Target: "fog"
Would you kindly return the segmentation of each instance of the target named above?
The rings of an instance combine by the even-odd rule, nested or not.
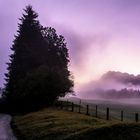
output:
[[[109,71],[100,77],[100,79],[95,81],[92,81],[86,84],[83,84],[78,90],[77,88],[76,96],[83,99],[92,100],[109,101],[117,103],[132,104],[140,104],[140,90],[139,92],[140,86],[140,77],[139,75],[135,76],[127,73],[116,72],[114,71]]]

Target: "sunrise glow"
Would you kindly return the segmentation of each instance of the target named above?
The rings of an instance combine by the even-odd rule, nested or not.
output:
[[[5,63],[8,62],[8,57],[11,52],[10,50],[11,44],[14,38],[13,36],[16,32],[18,20],[21,14],[24,7],[30,3],[33,7],[38,13],[40,22],[45,26],[51,26],[55,28],[59,34],[62,34],[65,38],[69,49],[70,57],[70,69],[74,77],[75,83],[77,85],[83,84],[100,78],[101,75],[110,70],[115,71],[127,72],[135,75],[140,73],[140,21],[139,17],[140,11],[140,1],[136,0],[133,1],[129,0],[125,1],[119,0],[78,0],[73,2],[69,1],[62,0],[58,1],[50,0],[46,1],[28,0],[30,1],[23,0],[19,1],[15,0],[12,1],[13,8],[11,5],[11,0],[6,1],[2,0],[0,2],[0,15],[5,18],[1,18],[1,25],[0,29],[3,36],[0,40],[1,45],[0,50],[1,61],[0,62],[0,85],[2,86],[4,82],[4,74],[6,70],[6,66]]]

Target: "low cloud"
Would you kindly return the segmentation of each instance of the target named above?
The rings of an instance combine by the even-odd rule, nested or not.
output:
[[[101,77],[101,80],[105,81],[109,80],[108,81],[112,80],[117,82],[123,84],[130,86],[140,86],[140,75],[136,75],[136,76],[132,74],[118,72],[112,71],[110,71],[108,72]]]
[[[132,92],[133,91],[138,91],[140,88],[140,75],[138,75],[136,76],[131,74],[119,72],[113,71],[108,71],[108,72],[102,75],[100,79],[96,81],[92,81],[80,87],[80,88],[77,95],[81,97],[88,98],[97,98],[103,94],[108,94],[109,92],[111,93],[112,91],[117,93],[114,94],[119,94],[115,91],[123,91],[121,90],[125,89]]]

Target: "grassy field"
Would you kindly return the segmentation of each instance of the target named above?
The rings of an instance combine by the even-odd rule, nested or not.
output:
[[[99,119],[89,116],[82,114],[75,113],[57,109],[55,108],[49,108],[41,111],[32,113],[22,116],[17,116],[13,117],[12,126],[19,140],[133,140],[139,140],[140,138],[140,123],[122,123],[118,121],[108,121]]]
[[[110,111],[110,118],[112,119],[121,120],[121,111],[123,111],[124,115],[123,114],[124,121],[128,121],[133,122],[135,121],[135,113],[136,113],[140,114],[140,99],[137,99],[137,103],[135,98],[135,100],[133,99],[128,99],[128,100],[126,103],[124,99],[122,101],[121,99],[119,100],[89,100],[81,100],[81,104],[83,107],[83,109],[81,111],[84,113],[86,110],[86,106],[88,103],[89,107],[89,113],[94,116],[95,116],[95,107],[97,104],[98,108],[98,117],[103,118],[105,119],[106,117],[106,108],[109,107]],[[77,100],[73,98],[68,100],[75,103],[75,104],[79,104],[79,102],[80,98],[79,100],[78,98]],[[137,104],[132,104],[132,102],[135,103]]]

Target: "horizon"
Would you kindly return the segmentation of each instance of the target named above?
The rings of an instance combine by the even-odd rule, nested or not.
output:
[[[76,85],[75,89],[98,79],[105,73],[108,71],[118,71],[136,75],[140,74],[140,62],[139,64],[140,56],[139,54],[140,50],[140,21],[139,17],[140,9],[140,1],[136,0],[132,1],[132,0],[123,1],[119,0],[87,0],[89,1],[82,0],[78,0],[74,2],[70,1],[67,2],[63,0],[58,1],[54,0],[50,0],[42,2],[30,0],[29,1],[23,0],[20,1],[14,0],[12,2],[9,0],[6,1],[2,0],[0,2],[0,6],[1,24],[0,29],[3,36],[0,39],[0,45],[1,43],[0,52],[1,59],[0,64],[0,87],[3,87],[4,79],[4,73],[6,73],[6,63],[9,59],[9,55],[12,53],[10,48],[18,27],[19,19],[22,15],[23,11],[28,4],[32,5],[34,10],[38,13],[39,17],[38,18],[40,22],[43,26],[50,26],[55,28],[58,34],[62,34],[66,40],[69,51],[70,59],[70,69],[74,76],[75,85]]]

